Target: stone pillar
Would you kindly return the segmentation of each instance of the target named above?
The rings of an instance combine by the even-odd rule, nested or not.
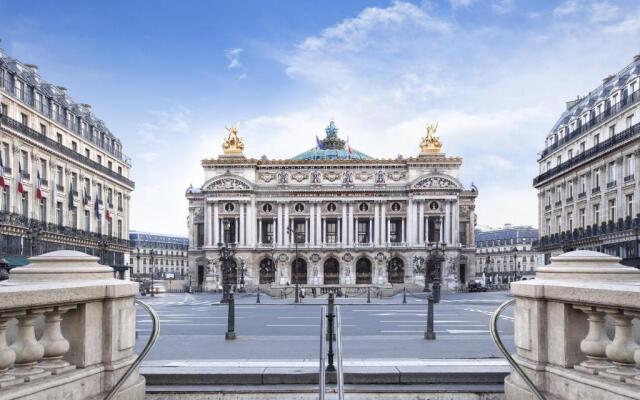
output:
[[[258,244],[262,244],[262,218],[259,218],[258,221],[258,233],[257,238]]]
[[[217,247],[217,243],[221,242],[220,232],[219,209],[219,204],[218,202],[214,202],[213,207],[213,224],[207,229],[212,229],[213,227],[213,245]]]
[[[413,215],[413,201],[412,197],[409,197],[407,204],[407,208],[406,212],[407,224],[406,222],[407,228],[407,242],[409,246],[413,245],[414,243],[413,237],[414,227],[412,213]]]
[[[453,214],[452,223],[453,225],[452,230],[453,234],[452,243],[454,245],[458,245],[459,243],[459,208],[459,203],[457,200],[452,203],[453,209]]]
[[[241,202],[240,205],[239,227],[239,245],[245,245],[246,241],[245,236],[246,238],[245,229],[245,213],[247,209],[246,204],[247,203]]]
[[[281,203],[277,203],[277,237],[276,244],[278,245],[282,245],[283,243],[283,233],[282,235],[283,227],[283,204]]]
[[[305,218],[305,245],[309,245],[310,243],[310,236],[309,238],[310,233],[309,226],[309,218]]]
[[[316,204],[314,203],[310,203],[309,216],[309,243],[312,245],[316,245],[316,239],[315,232],[316,234],[315,223],[316,221],[315,216],[315,212]]]
[[[374,204],[374,239],[373,241],[376,246],[380,243],[380,235],[379,237],[380,229],[380,225],[379,212],[380,204],[377,200]]]
[[[425,232],[424,223],[425,218],[424,215],[425,207],[425,202],[424,200],[420,200],[418,204],[418,244],[421,245],[425,242],[425,238],[424,233]]]
[[[348,227],[347,218],[347,211],[348,203],[344,202],[342,204],[341,233],[341,242],[343,246],[346,246],[348,243],[347,231]]]
[[[294,240],[295,239],[289,235],[288,228],[290,227],[289,210],[289,203],[285,203],[283,205],[284,211],[284,215],[283,236],[283,240],[284,238],[283,244],[288,247],[290,240]]]
[[[354,225],[353,204],[354,203],[350,202],[348,204],[348,234],[349,238],[348,240],[348,244],[353,245],[355,244],[357,239],[354,238],[354,231],[355,233]]]
[[[322,204],[317,202],[316,207],[316,241],[317,245],[321,245],[323,243],[322,232]]]
[[[212,233],[213,235],[212,226],[212,207],[205,199],[204,206],[204,246],[209,246],[213,243]],[[195,241],[194,239],[194,243],[198,243]],[[197,235],[197,232],[194,234]]]
[[[255,198],[252,198],[250,204],[248,219],[247,232],[249,236],[248,241],[248,245],[254,247],[256,243],[256,207]]]
[[[406,239],[405,234],[405,218],[402,218],[401,221],[401,243],[406,243],[405,240]]]
[[[380,240],[383,245],[387,243],[388,242],[387,237],[387,228],[388,222],[386,216],[386,203],[384,200],[380,205],[381,215],[380,219],[381,223],[381,235]]]
[[[448,199],[445,203],[444,229],[444,240],[447,245],[451,244],[451,228],[450,230],[451,224],[451,204],[449,200]]]
[[[327,222],[326,217],[324,218],[322,218],[322,225],[321,240],[323,244],[327,242]]]

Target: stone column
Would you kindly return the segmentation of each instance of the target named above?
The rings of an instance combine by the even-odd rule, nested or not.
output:
[[[327,222],[326,217],[324,218],[322,218],[322,230],[321,234],[322,242],[323,244],[327,242]]]
[[[289,212],[289,203],[285,203],[283,205],[284,211],[284,215],[283,236],[283,244],[288,247],[290,239],[290,234],[288,232],[288,228],[290,227]],[[292,238],[291,238],[292,241],[294,239]]]
[[[401,221],[401,243],[406,243],[405,240],[406,239],[405,234],[405,218],[402,218]]]
[[[221,242],[220,233],[219,209],[219,204],[218,202],[214,202],[213,207],[213,221],[212,228],[210,224],[209,230],[213,228],[213,245],[217,247],[217,243]]]
[[[309,218],[305,218],[305,245],[309,245],[310,244],[309,229]]]
[[[368,219],[369,223],[369,231],[368,242],[369,244],[373,244],[374,243],[373,239],[374,225],[373,218],[370,218]]]
[[[348,240],[348,244],[352,245],[355,244],[356,240],[354,237],[354,231],[355,233],[354,224],[353,207],[353,203],[349,201],[348,206],[348,235],[349,239]]]
[[[444,228],[444,240],[447,245],[451,244],[451,232],[450,228],[451,222],[451,204],[449,200],[448,199],[445,203],[445,207]]]
[[[211,216],[212,212],[212,207],[205,199],[204,206],[204,246],[210,246],[213,240],[212,235],[212,220]],[[194,243],[198,243],[195,240]],[[195,234],[197,235],[197,231]]]
[[[252,198],[250,204],[248,216],[247,235],[248,233],[248,245],[253,247],[256,243],[256,207],[255,198]]]
[[[316,204],[316,240],[318,245],[320,245],[323,243],[322,232],[322,205],[323,204],[320,203]]]
[[[424,200],[420,200],[418,204],[418,244],[421,245],[425,242],[425,238],[424,233],[425,232],[424,223],[425,218],[424,215],[425,207],[425,202]]]
[[[390,226],[391,221],[387,217],[386,222],[386,230],[385,239],[385,243],[389,243],[391,241],[389,240],[391,231]]]
[[[247,209],[246,204],[247,203],[241,202],[240,205],[239,227],[239,245],[244,245],[246,244],[245,233],[245,213]]]
[[[342,204],[341,233],[341,242],[344,247],[348,244],[347,229],[348,225],[347,220],[347,211],[348,203],[344,202]]]
[[[454,245],[458,245],[459,243],[459,209],[459,203],[457,200],[452,203],[453,209],[453,216],[452,221],[453,225],[452,229],[453,235],[452,244]]]
[[[240,238],[239,231],[239,217],[235,217],[234,220],[235,226],[236,228],[234,234],[235,232],[235,243],[239,243]]]
[[[380,225],[381,235],[380,240],[383,245],[387,243],[387,221],[388,223],[386,216],[386,203],[384,200],[380,205],[381,215],[380,220],[381,224]]]
[[[258,244],[262,244],[262,218],[258,218],[258,233],[257,238]]]
[[[316,204],[314,203],[310,203],[309,206],[309,244],[314,245],[316,244]]]
[[[380,204],[377,200],[374,205],[374,239],[373,241],[376,246],[380,243],[380,235],[379,237],[380,229],[380,225],[379,212]]]
[[[407,204],[406,216],[407,220],[406,224],[407,226],[407,241],[408,245],[412,246],[414,242],[413,237],[414,227],[412,215],[413,213],[413,201],[412,197],[409,197]]]
[[[283,224],[283,204],[281,203],[277,203],[277,237],[276,244],[278,245],[282,245],[283,243],[283,237],[282,233],[283,229],[282,230]]]

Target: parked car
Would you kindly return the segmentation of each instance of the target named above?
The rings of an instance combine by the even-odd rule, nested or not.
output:
[[[482,279],[473,279],[468,282],[468,291],[471,292],[486,292],[487,288],[485,284],[484,285]]]

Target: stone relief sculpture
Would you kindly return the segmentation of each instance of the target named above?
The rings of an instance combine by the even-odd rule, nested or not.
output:
[[[283,185],[287,184],[288,182],[288,175],[285,171],[281,170],[283,171],[279,171],[277,176],[278,178],[278,184]]]
[[[366,171],[361,171],[357,173],[356,174],[356,179],[361,180],[359,181],[365,182],[369,181],[372,177],[372,175],[370,172]]]
[[[206,190],[246,190],[250,189],[249,185],[243,182],[238,179],[232,178],[223,178],[213,182],[207,186]]]
[[[301,182],[306,179],[307,179],[308,175],[308,174],[301,172],[297,171],[291,175],[291,178],[297,182]]]
[[[311,184],[320,184],[321,182],[321,173],[317,170],[313,170],[310,175],[311,177]]]
[[[348,185],[352,184],[353,182],[353,172],[350,170],[348,170],[344,172],[343,179],[343,184]]]
[[[433,189],[439,189],[443,188],[447,189],[451,188],[452,189],[457,189],[458,187],[452,180],[440,177],[428,177],[414,185],[414,188]]]
[[[378,170],[375,174],[375,183],[378,184],[384,184],[385,182],[385,175],[383,170]]]
[[[259,178],[260,180],[266,183],[268,183],[275,179],[275,174],[270,172],[265,172],[261,174],[260,173]]]
[[[325,172],[323,176],[324,178],[325,179],[331,182],[333,182],[340,178],[341,175],[338,173],[334,171],[328,171],[330,172]]]
[[[399,181],[403,179],[405,179],[406,175],[405,172],[401,171],[392,171],[394,172],[389,172],[387,173],[387,177],[393,181]]]

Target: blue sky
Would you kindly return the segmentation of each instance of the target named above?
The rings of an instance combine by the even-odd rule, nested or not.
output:
[[[640,49],[640,2],[576,0],[554,2],[513,0],[387,1],[111,1],[107,2],[0,0],[0,46],[23,62],[37,64],[44,79],[67,87],[74,100],[91,104],[95,112],[122,141],[134,164],[132,175],[138,186],[133,196],[131,226],[136,229],[170,233],[186,233],[185,187],[202,183],[201,159],[218,156],[226,125],[239,124],[248,157],[289,158],[313,146],[329,119],[334,117],[342,136],[348,136],[353,147],[373,156],[387,158],[415,155],[426,123],[437,121],[446,154],[464,156],[462,180],[465,185],[475,182],[480,191],[477,208],[480,225],[537,224],[537,199],[530,183],[537,172],[536,157],[551,126],[563,111],[565,102],[596,87],[605,76],[624,67]]]

